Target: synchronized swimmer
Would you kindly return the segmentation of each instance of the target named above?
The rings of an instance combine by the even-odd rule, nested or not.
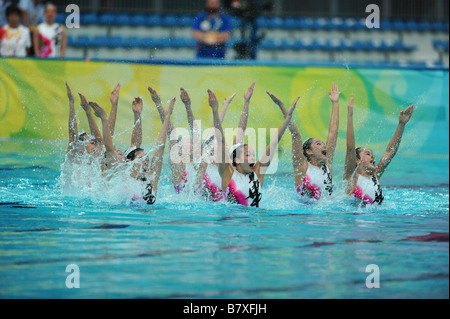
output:
[[[83,158],[89,157],[88,163],[99,170],[103,178],[110,179],[120,171],[125,173],[124,187],[133,191],[132,201],[144,201],[148,204],[155,204],[158,193],[158,185],[162,169],[165,145],[169,136],[170,147],[169,166],[171,170],[171,181],[176,193],[181,194],[188,188],[206,200],[216,202],[222,200],[247,206],[259,207],[260,202],[264,200],[263,189],[265,175],[284,132],[289,128],[292,139],[292,162],[294,174],[294,184],[300,203],[314,203],[332,194],[335,187],[333,183],[333,159],[336,147],[339,124],[339,89],[333,82],[329,95],[331,103],[331,114],[327,139],[325,143],[318,138],[308,138],[303,142],[298,127],[292,119],[299,97],[296,98],[288,110],[278,97],[268,91],[265,92],[280,109],[285,118],[258,161],[251,145],[244,144],[244,137],[249,115],[249,107],[255,84],[254,82],[244,94],[244,104],[236,135],[230,148],[226,143],[222,125],[226,112],[236,93],[225,99],[220,112],[217,97],[211,90],[207,90],[213,121],[213,132],[201,146],[203,156],[197,164],[193,164],[193,139],[195,128],[195,117],[191,107],[191,100],[186,90],[180,88],[180,98],[185,106],[190,134],[189,141],[171,138],[178,134],[170,118],[177,100],[174,96],[165,110],[160,97],[152,87],[147,88],[159,114],[162,124],[151,162],[146,151],[142,147],[142,127],[141,114],[143,107],[143,101],[139,96],[134,99],[131,106],[134,116],[134,123],[130,146],[126,153],[113,144],[113,140],[120,88],[119,83],[110,94],[111,110],[109,116],[102,107],[95,102],[89,101],[79,92],[80,104],[86,114],[91,134],[84,132],[79,134],[72,91],[66,82],[67,93],[69,101],[69,141],[65,163],[75,165],[80,164]],[[364,206],[368,204],[382,204],[383,196],[379,180],[398,150],[405,126],[414,111],[413,105],[400,112],[398,127],[378,165],[375,165],[375,158],[370,149],[361,147],[355,148],[355,138],[353,128],[353,109],[354,99],[353,94],[348,104],[347,127],[347,149],[344,172],[345,193]],[[101,120],[102,134],[97,126],[94,115]],[[181,160],[174,160],[172,154],[177,154]]]

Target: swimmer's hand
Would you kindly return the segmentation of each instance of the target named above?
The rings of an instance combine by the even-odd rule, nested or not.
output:
[[[166,110],[166,118],[167,116],[169,117],[171,116],[175,105],[176,99],[175,97],[170,100],[169,105]]]
[[[297,105],[297,103],[300,98],[301,97],[297,97],[295,101],[294,101],[292,106],[289,109],[287,113],[287,118],[292,119],[293,113]]]
[[[161,101],[160,97],[156,91],[151,87],[149,85],[148,89],[149,93],[150,91],[151,97],[153,101],[156,105],[158,107],[162,106],[161,105]]]
[[[78,93],[80,98],[80,105],[86,112],[90,112],[91,110],[87,101],[85,97],[85,96],[80,93]]]
[[[353,94],[352,94],[348,104],[348,115],[352,116],[353,114],[354,97],[354,95]]]
[[[119,95],[120,87],[120,83],[118,83],[111,93],[110,96],[110,101],[113,106],[117,106],[118,104]]]
[[[143,107],[143,100],[139,97],[135,97],[135,99],[132,103],[132,108],[133,112],[137,114],[141,114]]]
[[[107,115],[104,109],[95,102],[89,102],[89,106],[94,110],[94,114],[98,117],[102,119],[107,119]]]
[[[208,98],[209,106],[214,110],[212,111],[217,111],[218,109],[218,101],[216,96],[212,91],[208,89]]]
[[[248,89],[244,95],[244,98],[245,102],[249,102],[252,96],[255,85],[255,82],[253,82],[251,86]]]
[[[400,112],[399,117],[399,124],[401,124],[405,125],[410,119],[413,113],[415,108],[414,105],[410,105],[404,110]]]
[[[276,96],[268,91],[266,91],[266,92],[272,100],[273,102],[279,106],[284,106],[284,103]]]
[[[233,99],[236,95],[236,93],[232,93],[234,94],[228,98],[225,98],[223,102],[223,107],[225,107],[225,108],[229,106],[229,105],[232,101]]]
[[[334,103],[340,102],[339,101],[339,91],[338,86],[334,83],[332,83],[331,92],[330,90],[329,96],[330,100]]]
[[[182,101],[185,105],[190,105],[191,103],[190,97],[189,96],[187,92],[184,88],[180,88],[180,93],[181,91],[180,97]]]
[[[65,82],[66,87],[67,91],[67,95],[70,103],[74,103],[74,97],[72,92],[67,82]]]

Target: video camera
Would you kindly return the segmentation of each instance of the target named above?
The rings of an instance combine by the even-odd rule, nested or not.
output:
[[[273,5],[272,1],[266,1],[264,2],[256,0],[224,0],[224,6],[231,15],[248,20],[254,20],[261,15],[261,13],[265,11],[269,11],[272,9]]]

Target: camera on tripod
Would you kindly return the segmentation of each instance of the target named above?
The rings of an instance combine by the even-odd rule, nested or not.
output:
[[[258,34],[258,28],[256,20],[263,12],[272,10],[273,5],[272,1],[265,1],[265,2],[254,0],[228,0],[223,3],[229,14],[241,19],[241,24],[240,28],[241,34],[241,40],[234,45],[234,49],[237,54],[236,59],[256,59],[257,47],[259,43],[265,36],[265,34]]]

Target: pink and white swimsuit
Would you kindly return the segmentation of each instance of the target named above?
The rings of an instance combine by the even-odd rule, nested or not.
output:
[[[221,178],[216,167],[214,167],[205,175],[202,189],[203,195],[213,201],[227,200],[227,201],[247,206],[259,207],[259,203],[262,197],[262,192],[260,183],[255,173],[252,173],[245,175],[235,171],[231,180],[226,190],[222,192],[221,185]]]
[[[384,198],[379,181],[374,175],[369,178],[361,175],[359,175],[355,189],[353,195],[362,201],[364,205],[368,204],[372,204],[376,203],[381,204]]]
[[[297,187],[297,192],[300,196],[300,199],[312,199],[319,200],[323,193],[331,195],[333,190],[332,176],[329,168],[325,164],[321,167],[318,167],[309,163],[308,162],[308,167],[302,183],[301,185]]]

